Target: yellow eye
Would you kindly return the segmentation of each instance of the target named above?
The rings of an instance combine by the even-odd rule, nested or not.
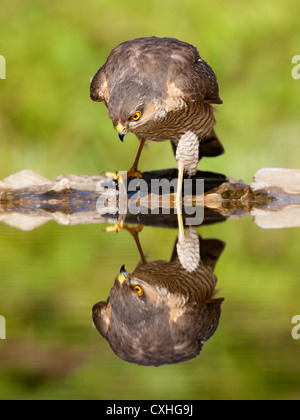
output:
[[[130,121],[138,121],[140,119],[141,115],[141,111],[137,111],[131,116]]]
[[[132,289],[137,295],[142,296],[143,294],[143,290],[140,286],[136,285],[132,287]]]

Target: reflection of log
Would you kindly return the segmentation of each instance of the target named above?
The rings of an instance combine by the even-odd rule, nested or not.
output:
[[[29,170],[25,170],[0,181],[0,221],[24,230],[30,230],[50,220],[54,220],[61,224],[69,225],[99,223],[115,223],[119,214],[107,209],[106,214],[100,215],[95,207],[102,194],[106,194],[108,205],[110,199],[116,198],[117,182],[102,176],[72,175],[60,176],[53,182]],[[193,206],[204,206],[205,223],[212,223],[224,220],[229,217],[239,217],[248,212],[252,213],[256,221],[261,220],[257,213],[258,209],[268,215],[288,206],[293,206],[293,218],[299,209],[299,170],[283,170],[265,169],[258,172],[250,186],[239,180],[228,178],[221,174],[199,171],[196,176],[192,178],[194,182],[192,188],[185,193],[184,203]],[[131,214],[129,202],[129,210],[124,219],[129,223],[168,227],[177,227],[177,218],[174,212],[174,200],[173,191],[164,195],[149,195],[149,188],[153,179],[160,179],[174,180],[177,175],[177,170],[171,169],[162,171],[144,172],[139,195],[134,203],[135,209],[137,204],[144,209],[149,208],[147,214]],[[196,197],[194,187],[196,179],[204,179],[204,194]],[[277,219],[276,224],[263,227],[285,227],[286,223]],[[300,224],[296,216],[294,221],[290,220],[288,226],[296,226]],[[128,196],[130,200],[134,199],[131,192]],[[155,207],[159,214],[152,214]],[[276,180],[276,174],[280,173],[280,179]],[[278,181],[279,188],[274,184],[274,180]],[[271,182],[268,177],[272,171]],[[272,189],[267,187],[273,182]],[[280,183],[284,175],[285,181]],[[169,214],[161,214],[168,210]],[[105,191],[103,187],[108,185]]]
[[[273,197],[272,201],[264,206],[257,206],[252,209],[251,213],[257,225],[263,228],[268,229],[295,227],[300,227],[300,170],[276,168],[264,168],[256,173],[253,182],[249,185],[254,196],[262,196]]]

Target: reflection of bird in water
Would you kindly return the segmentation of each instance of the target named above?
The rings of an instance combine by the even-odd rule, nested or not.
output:
[[[111,290],[107,301],[96,304],[93,309],[93,320],[97,329],[108,342],[115,354],[126,361],[144,365],[152,365],[156,366],[181,362],[197,356],[201,351],[204,344],[216,331],[221,313],[222,298],[215,298],[215,288],[217,281],[214,271],[215,266],[225,246],[223,242],[213,239],[202,240],[195,229],[191,229],[187,232],[186,239],[192,247],[190,254],[185,251],[181,259],[187,258],[191,266],[189,271],[182,266],[178,254],[178,248],[175,244],[172,256],[169,262],[161,260],[146,263],[139,263],[133,273],[128,273],[123,266]]]
[[[91,97],[94,101],[104,102],[108,109],[108,113],[122,141],[127,132],[132,132],[139,138],[140,146],[134,163],[127,176],[141,177],[141,173],[137,169],[141,153],[146,140],[159,141],[170,140],[175,153],[179,171],[177,191],[177,206],[179,211],[183,174],[194,175],[197,171],[199,159],[204,156],[217,156],[225,152],[214,131],[215,120],[213,104],[221,104],[217,79],[211,67],[201,58],[197,49],[192,45],[173,38],[165,38],[149,37],[124,42],[112,50],[106,62],[98,71],[92,81],[90,89]],[[183,226],[179,218],[181,233],[183,237]]]

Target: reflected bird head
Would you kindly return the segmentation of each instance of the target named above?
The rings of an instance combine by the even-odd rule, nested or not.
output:
[[[201,250],[201,258],[198,266],[192,273],[183,268],[178,257],[175,245],[171,261],[154,261],[144,265],[140,263],[132,273],[128,273],[123,265],[117,277],[106,302],[100,302],[93,307],[93,320],[96,327],[101,334],[109,343],[115,354],[123,360],[141,365],[149,365],[156,366],[182,362],[198,356],[206,341],[212,337],[218,327],[221,314],[221,306],[224,298],[215,298],[215,288],[217,279],[213,272],[215,265],[225,246],[223,242],[216,240],[202,240],[199,236],[199,243]]]

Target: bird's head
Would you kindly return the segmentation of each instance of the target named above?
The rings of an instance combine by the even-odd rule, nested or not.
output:
[[[140,279],[132,273],[128,273],[123,264],[110,292],[109,299],[109,305],[115,322],[126,325],[133,333],[144,324],[144,326],[155,318],[155,314],[157,310],[158,298],[156,290],[147,281]],[[98,307],[97,304],[94,308],[93,313],[94,322],[97,328],[102,317],[96,316],[99,315]],[[127,310],[134,307],[134,311]],[[102,310],[104,308],[100,305]],[[110,323],[112,320],[110,317]]]
[[[95,327],[108,342],[116,355],[126,361],[142,365],[158,365],[178,363],[196,357],[201,351],[204,344],[216,331],[221,313],[221,306],[223,299],[215,299],[212,295],[202,300],[199,292],[199,300],[194,298],[188,299],[189,287],[184,276],[178,280],[179,266],[177,262],[171,263],[164,261],[155,261],[143,265],[139,264],[133,273],[128,273],[123,265],[111,290],[107,301],[97,303],[93,308],[93,319]],[[195,285],[192,281],[192,293],[195,293]]]
[[[108,112],[109,116],[112,121],[114,126],[118,133],[120,140],[123,140],[128,131],[134,133],[142,126],[148,122],[152,115],[151,111],[153,107],[153,103],[155,95],[148,81],[133,77],[122,79],[113,89],[110,95],[108,106]]]

